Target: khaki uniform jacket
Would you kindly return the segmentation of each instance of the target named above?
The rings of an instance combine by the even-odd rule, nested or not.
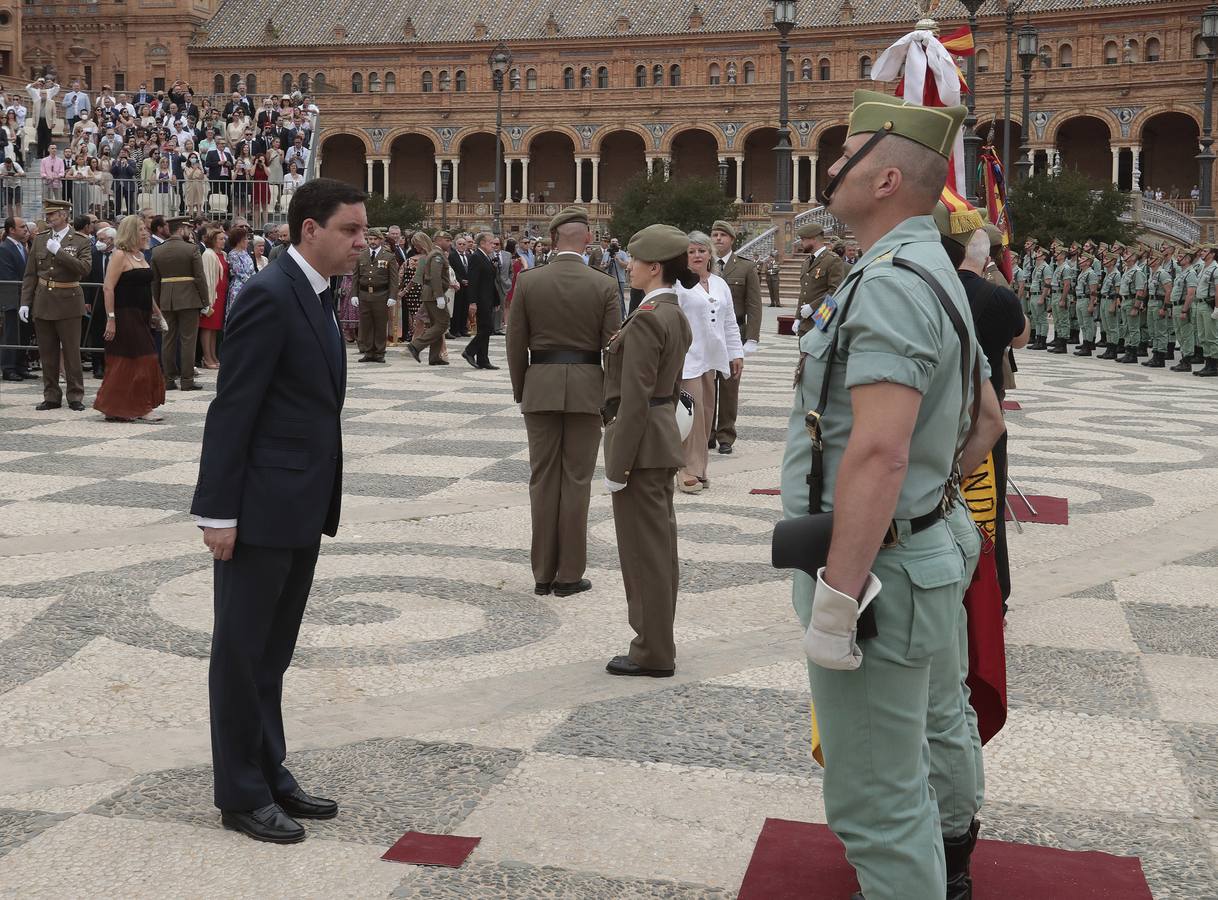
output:
[[[152,294],[158,308],[164,311],[203,309],[208,306],[211,295],[205,275],[200,250],[193,241],[184,241],[175,237],[159,245],[152,251],[151,270],[153,275]]]
[[[47,248],[47,242],[52,236],[49,231],[38,234],[28,255],[21,293],[21,305],[30,306],[32,319],[57,320],[83,317],[85,313],[84,293],[78,283],[76,287],[51,289],[46,282],[77,283],[90,272],[92,265],[92,245],[90,239],[69,228],[57,254],[51,254]]]
[[[720,274],[730,287],[738,325],[740,329],[742,341],[759,341],[762,316],[762,304],[759,278],[756,266],[752,259],[743,256],[733,251],[730,259]]]
[[[805,304],[810,305],[814,311],[818,308],[826,295],[836,291],[847,273],[846,265],[831,249],[825,249],[814,259],[810,254],[804,262],[801,273],[800,294],[797,310]],[[812,320],[807,318],[800,321],[799,334],[803,334],[813,326]]]
[[[684,455],[675,416],[675,405],[679,397],[685,357],[692,340],[692,333],[674,292],[655,296],[640,305],[623,323],[621,329],[609,343],[605,353],[605,404],[611,409],[616,405],[616,416],[606,426],[604,437],[604,457],[605,477],[613,482],[626,483],[632,470],[639,468],[679,468],[683,463]],[[650,400],[662,397],[671,398],[671,402],[651,407]],[[750,261],[747,266],[756,278],[755,270]]]
[[[603,369],[597,364],[530,364],[529,352],[543,350],[576,350],[599,354],[622,325],[616,279],[584,264],[580,255],[557,254],[549,266],[519,272],[506,329],[506,351],[514,398],[524,413],[546,412],[599,413],[604,397]]]
[[[389,247],[383,245],[373,253],[370,248],[365,248],[360,254],[356,272],[359,299],[387,300],[391,292],[395,292],[397,288],[399,264],[396,255]]]
[[[447,276],[448,264],[447,255],[439,248],[434,248],[425,259],[418,261],[414,278],[421,284],[421,291],[420,298],[421,302],[433,302],[444,296],[447,286]]]

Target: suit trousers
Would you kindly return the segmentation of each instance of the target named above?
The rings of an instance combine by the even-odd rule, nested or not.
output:
[[[359,325],[357,341],[361,354],[375,358],[383,358],[386,346],[389,322],[389,310],[386,298],[361,297],[358,309],[359,313]]]
[[[161,350],[162,367],[167,381],[180,377],[183,387],[193,384],[195,376],[194,363],[198,338],[200,309],[184,309],[169,311],[162,310],[162,315],[169,329],[163,335]]]
[[[529,489],[532,529],[531,562],[536,583],[574,583],[584,576],[585,568],[590,491],[601,437],[601,417],[597,414],[553,412],[524,414],[529,449],[530,473]]]
[[[3,311],[3,333],[0,343],[12,345],[28,346],[31,335],[29,325],[20,321],[18,307]],[[0,350],[0,370],[4,373],[29,373],[28,351],[24,349]]]
[[[43,400],[60,404],[63,400],[63,392],[59,385],[61,359],[67,385],[67,401],[82,402],[84,396],[82,360],[80,350],[81,328],[79,317],[57,320],[35,319],[35,328],[42,370],[43,390]]]
[[[706,480],[708,467],[708,445],[714,420],[715,384],[718,372],[712,369],[694,378],[687,378],[682,380],[682,389],[691,395],[694,401],[693,421],[690,433],[683,443],[684,465],[677,475],[682,478],[695,477]]]
[[[675,469],[636,468],[630,471],[627,487],[611,494],[619,556],[628,608],[628,621],[636,636],[630,645],[629,658],[642,668],[671,669],[675,667],[675,643],[673,632],[679,577],[676,518],[673,504]]]
[[[434,301],[426,301],[421,304],[429,319],[430,323],[424,331],[412,339],[411,344],[419,352],[428,351],[429,363],[437,361],[440,357],[442,347],[442,343],[450,321],[448,309],[443,310],[439,309]]]
[[[459,336],[469,336],[468,317],[470,303],[467,292],[464,288],[456,291],[451,310],[452,322],[452,335]]]
[[[214,803],[221,810],[240,811],[258,808],[296,789],[297,782],[283,765],[286,749],[281,709],[283,678],[292,658],[318,555],[319,544],[301,548],[269,548],[237,543],[231,560],[214,562],[214,601],[215,617],[208,679],[214,780]]]
[[[492,305],[488,302],[478,302],[476,309],[476,334],[466,347],[462,354],[473,358],[480,365],[489,364],[489,341],[492,330]]]
[[[737,437],[736,424],[738,409],[740,382],[740,378],[726,378],[718,373],[717,378],[718,397],[717,402],[717,414],[714,433],[714,439],[719,443],[733,445]]]

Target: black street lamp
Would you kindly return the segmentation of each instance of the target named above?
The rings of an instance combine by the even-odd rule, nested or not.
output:
[[[440,171],[442,186],[441,196],[442,218],[441,230],[447,230],[447,207],[451,174],[450,170],[446,162],[441,162],[441,171]]]
[[[1022,109],[1021,142],[1019,151],[1020,157],[1016,164],[1020,180],[1026,179],[1030,173],[1033,164],[1029,158],[1030,108],[1030,83],[1033,63],[1037,57],[1039,49],[1039,39],[1037,30],[1028,22],[1019,30],[1017,51],[1022,70],[1023,86]]]
[[[1004,93],[1004,113],[1003,144],[1001,161],[1005,177],[1010,178],[1010,132],[1013,85],[1012,51],[1014,42],[1015,20],[1017,11],[1025,0],[1015,0],[1006,3],[1004,11],[1006,42],[1005,46]],[[1027,127],[1025,123],[1021,131]]]
[[[774,213],[792,212],[792,148],[788,126],[788,92],[787,69],[788,53],[790,49],[789,35],[796,23],[796,0],[773,0],[773,23],[779,33],[780,69],[779,125],[775,149],[777,172],[776,170]]]
[[[969,90],[966,97],[966,115],[963,123],[964,135],[963,139],[964,151],[965,189],[969,201],[977,205],[977,161],[981,139],[976,133],[975,99],[977,88],[976,51],[967,58],[966,74]],[[975,40],[977,23],[977,11],[985,0],[961,0],[967,11],[970,32]]]
[[[1213,81],[1216,51],[1218,51],[1218,4],[1211,4],[1206,7],[1201,16],[1202,22],[1201,36],[1206,45],[1207,51],[1205,59],[1206,75],[1204,100],[1203,131],[1200,141],[1201,151],[1197,157],[1199,164],[1199,201],[1195,212],[1198,217],[1213,217],[1215,213],[1212,198],[1212,176],[1214,159],[1212,127]]]
[[[494,233],[499,236],[502,232],[502,179],[503,157],[502,132],[502,99],[505,75],[512,61],[511,53],[501,40],[487,59],[492,71],[493,87],[497,94],[496,105],[495,167],[493,215],[494,219]]]

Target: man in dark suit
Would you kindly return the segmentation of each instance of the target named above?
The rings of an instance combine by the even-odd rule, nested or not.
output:
[[[105,366],[104,333],[107,321],[102,287],[110,259],[116,233],[114,228],[106,227],[97,234],[93,245],[92,266],[86,280],[92,284],[85,288],[85,298],[89,313],[82,348],[100,348],[88,351],[91,363],[92,375],[94,379],[103,379]]]
[[[214,559],[214,624],[209,683],[215,802],[225,826],[263,841],[294,844],[306,835],[297,818],[334,818],[338,804],[306,793],[283,764],[286,750],[281,711],[282,679],[291,659],[312,580],[322,534],[335,535],[339,520],[342,480],[341,411],[345,394],[346,366],[343,339],[336,319],[330,278],[352,271],[365,244],[365,193],[336,180],[320,178],[302,185],[292,198],[288,214],[291,247],[249,281],[227,324],[218,389],[207,414],[199,476],[191,508]]]
[[[209,183],[208,189],[209,193],[218,193],[228,197],[230,192],[233,168],[235,159],[224,138],[218,135],[215,139],[215,146],[209,150],[204,158],[203,163],[207,171],[207,176]]]
[[[28,346],[33,331],[28,324],[21,321],[19,314],[21,303],[21,282],[24,277],[29,249],[29,227],[22,217],[10,217],[5,220],[5,238],[0,244],[0,310],[3,314],[3,334],[0,343]],[[0,367],[4,381],[20,381],[34,377],[29,371],[27,350],[0,350]]]
[[[476,239],[477,248],[468,255],[469,285],[467,289],[468,303],[476,305],[476,334],[462,353],[462,357],[474,368],[494,370],[499,368],[490,363],[488,353],[490,336],[493,329],[492,316],[494,307],[500,303],[496,285],[498,274],[492,258],[494,236],[489,232],[480,232]]]

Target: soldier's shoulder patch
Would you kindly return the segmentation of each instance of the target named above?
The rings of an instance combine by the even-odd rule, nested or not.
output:
[[[636,311],[640,312],[647,311],[651,311],[657,309],[657,304],[653,301],[645,301],[638,306]]]

